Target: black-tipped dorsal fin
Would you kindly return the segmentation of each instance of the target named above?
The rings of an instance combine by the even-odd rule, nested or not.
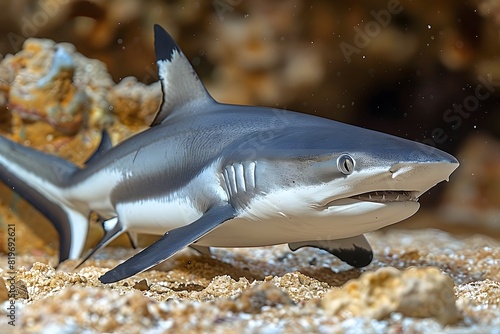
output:
[[[152,126],[162,123],[168,116],[172,117],[178,115],[188,115],[196,112],[200,112],[207,109],[199,106],[205,103],[211,103],[213,100],[202,83],[189,62],[178,46],[169,34],[160,26],[155,24],[154,28],[155,38],[155,50],[159,75],[163,94],[163,99],[158,111],[151,125]]]

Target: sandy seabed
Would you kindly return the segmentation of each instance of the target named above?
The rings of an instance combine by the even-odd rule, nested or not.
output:
[[[104,285],[97,280],[99,276],[135,252],[131,249],[108,247],[79,269],[73,270],[76,261],[67,261],[56,270],[47,263],[55,264],[56,257],[21,255],[16,256],[16,285],[17,291],[15,327],[8,325],[8,317],[3,316],[0,332],[37,333],[89,333],[110,332],[133,333],[304,333],[308,332],[329,333],[427,333],[434,332],[457,333],[500,333],[500,242],[485,236],[458,238],[448,233],[433,229],[411,230],[392,229],[368,234],[375,253],[375,259],[371,265],[362,269],[353,269],[327,253],[316,249],[305,248],[293,253],[286,246],[240,249],[214,249],[212,258],[187,249],[154,269],[114,284]],[[409,305],[422,303],[417,311],[400,308],[379,311],[391,303],[401,303],[398,298],[407,299],[416,297],[400,296],[401,287],[406,291],[417,291],[424,280],[431,287],[434,283],[432,278],[421,277],[388,282],[386,273],[411,268],[432,268],[451,282],[452,295],[446,303],[425,305],[431,296],[421,292],[415,294],[420,301],[412,301]],[[343,300],[368,303],[358,309],[332,306],[326,302],[333,291],[337,294],[333,303]],[[440,308],[446,308],[457,314],[455,320],[443,322],[439,317]],[[0,260],[3,268],[7,268],[7,258],[3,255]],[[8,300],[1,305],[4,313],[9,304]],[[10,276],[6,270],[2,274],[5,280]]]

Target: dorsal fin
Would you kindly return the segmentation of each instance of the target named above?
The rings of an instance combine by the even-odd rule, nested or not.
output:
[[[200,108],[199,104],[214,102],[187,59],[170,35],[160,26],[155,24],[154,28],[155,36],[155,50],[159,75],[163,94],[163,99],[158,111],[151,125],[152,126],[162,123],[168,117],[176,116],[176,114],[187,114],[204,111],[208,108]]]
[[[98,146],[92,155],[85,161],[84,165],[88,165],[92,163],[96,160],[101,157],[102,154],[106,152],[110,149],[112,148],[112,144],[111,139],[108,133],[104,128],[101,132],[101,138],[100,142]]]

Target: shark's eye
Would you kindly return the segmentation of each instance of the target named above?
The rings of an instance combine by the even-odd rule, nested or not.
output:
[[[351,175],[354,170],[355,162],[353,158],[349,155],[344,153],[339,156],[337,160],[337,166],[340,172],[341,172],[346,175]]]

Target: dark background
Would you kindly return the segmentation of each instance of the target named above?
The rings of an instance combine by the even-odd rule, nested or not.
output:
[[[455,104],[461,104],[468,95],[473,95],[481,77],[491,76],[500,83],[500,63],[498,59],[500,36],[496,19],[498,14],[483,1],[360,1],[348,4],[338,1],[256,1],[234,0],[198,1],[92,1],[49,0],[45,1],[2,1],[0,25],[0,55],[19,51],[25,38],[38,37],[73,43],[86,57],[104,60],[116,83],[125,76],[134,76],[147,84],[156,80],[152,36],[152,24],[159,23],[166,27],[179,43],[213,94],[222,101],[283,107],[349,122],[425,142],[455,153],[470,133],[485,133],[500,137],[500,118],[498,110],[500,86],[466,117],[460,115],[461,121],[444,120],[445,112]],[[342,51],[342,46],[351,53],[347,58]]]

